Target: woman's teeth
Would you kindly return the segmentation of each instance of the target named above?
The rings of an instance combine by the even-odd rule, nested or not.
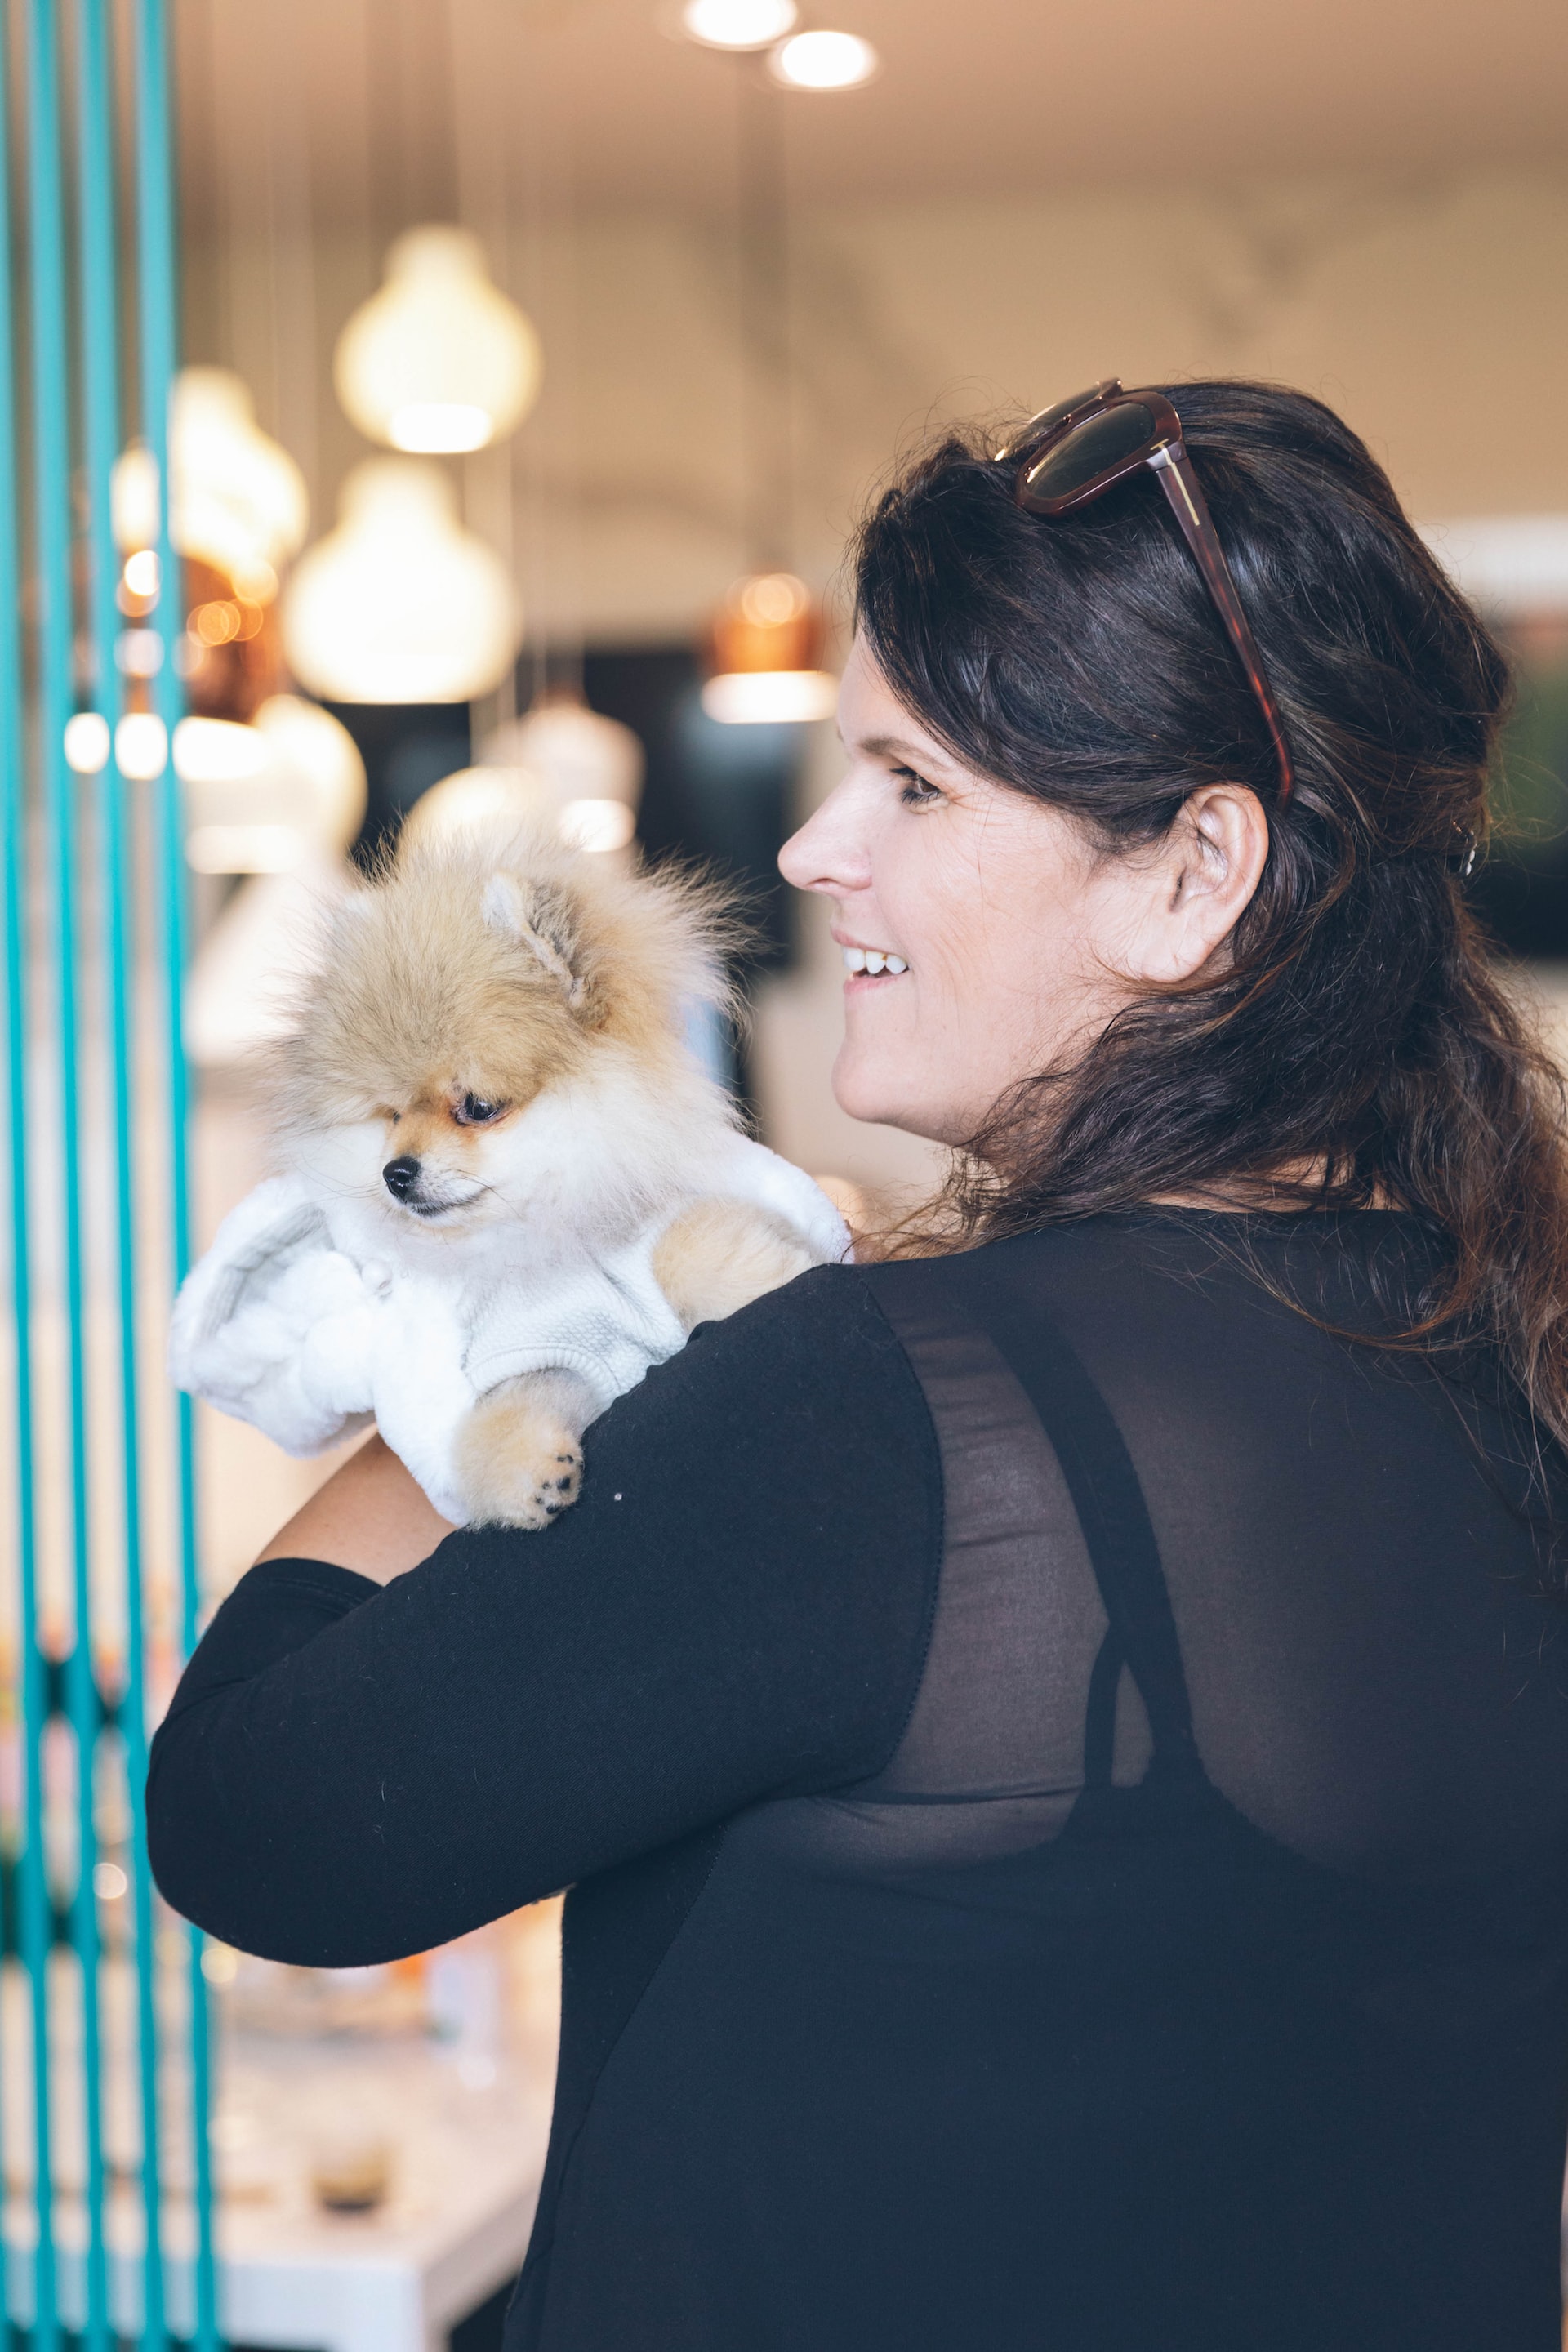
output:
[[[885,973],[896,976],[907,972],[908,967],[904,960],[890,952],[868,950],[858,947],[845,947],[842,951],[845,967],[852,974],[879,975]]]

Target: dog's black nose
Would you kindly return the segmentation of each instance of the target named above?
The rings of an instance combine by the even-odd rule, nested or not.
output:
[[[394,1159],[384,1165],[382,1172],[384,1183],[391,1193],[400,1201],[406,1201],[416,1187],[420,1174],[421,1164],[418,1159],[410,1155],[404,1155]]]

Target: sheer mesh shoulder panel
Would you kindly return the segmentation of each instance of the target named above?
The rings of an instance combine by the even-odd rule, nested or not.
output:
[[[1568,1612],[1541,1592],[1541,1564],[1500,1467],[1531,1455],[1531,1439],[1492,1403],[1454,1392],[1426,1362],[1338,1337],[1324,1322],[1363,1331],[1379,1328],[1377,1262],[1416,1275],[1426,1244],[1410,1221],[1192,1218],[1107,1220],[925,1268],[892,1266],[869,1277],[929,1391],[951,1488],[948,1570],[926,1687],[882,1790],[1031,1787],[1036,1831],[1058,1824],[1093,1735],[1090,1675],[1105,1622],[1062,1472],[1003,1354],[1021,1369],[1053,1424],[1060,1421],[1047,1354],[1029,1368],[1038,1334],[1056,1330],[1103,1399],[1141,1486],[1170,1601],[1200,1759],[1209,1780],[1248,1822],[1302,1856],[1363,1874],[1438,1881],[1528,1864],[1568,1833]],[[1131,1738],[1124,1676],[1116,1779],[1136,1778],[1148,1743]]]
[[[993,1339],[957,1298],[946,1298],[927,1280],[913,1297],[895,1302],[892,1320],[925,1392],[939,1442],[944,1486],[944,1564],[926,1666],[906,1733],[883,1773],[844,1794],[770,1807],[766,1833],[852,1867],[977,1861],[1028,1848],[1055,1837],[1065,1825],[1083,1788],[1091,1713],[1104,1724],[1105,1771],[1119,1785],[1141,1780],[1152,1750],[1146,1714],[1137,1688],[1108,1638],[1108,1622],[1064,1473],[1031,1402]]]

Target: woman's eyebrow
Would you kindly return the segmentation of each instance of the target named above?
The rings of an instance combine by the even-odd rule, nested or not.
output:
[[[938,752],[915,747],[902,739],[888,736],[858,738],[851,748],[858,753],[893,760],[924,770],[930,768],[946,768],[950,763]]]

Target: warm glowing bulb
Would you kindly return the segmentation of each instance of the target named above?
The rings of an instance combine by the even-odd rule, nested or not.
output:
[[[530,320],[489,279],[482,247],[464,230],[430,226],[407,232],[387,254],[385,283],[351,317],[338,341],[333,381],[350,419],[371,439],[416,454],[454,454],[479,449],[516,428],[537,397],[541,373],[539,340]]]
[[[681,26],[688,36],[702,45],[738,50],[765,47],[790,32],[799,17],[795,0],[687,0],[681,11]]]
[[[837,707],[837,679],[830,673],[815,670],[721,672],[707,680],[701,689],[701,706],[708,717],[725,724],[790,724],[813,722],[832,716]]]
[[[169,415],[174,497],[169,524],[173,546],[181,553],[200,559],[233,579],[277,583],[276,566],[304,543],[310,509],[303,477],[290,456],[256,425],[250,394],[238,377],[220,369],[196,367],[184,370],[175,380]],[[159,483],[156,466],[146,448],[133,446],[116,461],[111,480],[112,520],[117,543],[129,553],[122,582],[131,597],[144,603],[158,593]]]
[[[510,576],[493,551],[458,525],[450,483],[438,467],[417,459],[397,457],[368,460],[353,470],[342,488],[340,525],[298,563],[283,605],[283,642],[291,668],[307,688],[323,699],[378,703],[466,701],[494,688],[514,657],[521,627]]]
[[[486,408],[471,403],[418,401],[405,403],[393,413],[388,422],[386,437],[394,447],[410,454],[465,454],[483,447],[492,436],[493,422]]]
[[[631,729],[589,708],[578,698],[563,697],[534,707],[504,732],[505,751],[544,784],[557,814],[571,803],[619,802],[634,814],[639,803],[644,780],[645,756],[642,741]]]
[[[735,600],[740,614],[747,622],[761,627],[776,627],[799,619],[810,607],[810,594],[804,583],[791,573],[772,573],[749,576],[739,587]]]
[[[189,824],[185,844],[186,862],[197,872],[219,874],[282,874],[340,853],[352,842],[363,820],[366,793],[363,762],[344,728],[327,712],[295,697],[268,698],[249,725],[191,716],[177,724],[174,740],[174,765],[184,785]]]
[[[782,42],[770,58],[770,70],[774,78],[788,87],[818,91],[844,89],[862,86],[876,75],[879,60],[871,44],[857,35],[829,30],[814,30],[798,33]]]
[[[584,798],[568,801],[560,811],[557,822],[561,838],[570,846],[582,851],[604,854],[617,851],[628,845],[636,831],[635,812],[621,800]]]
[[[119,721],[114,737],[116,761],[121,775],[133,782],[152,782],[163,774],[168,760],[168,739],[163,720],[153,713],[129,713]]]
[[[173,742],[175,769],[184,783],[227,783],[243,782],[259,775],[268,763],[266,741],[256,728],[231,721],[190,716],[177,723]]]
[[[509,766],[478,766],[457,771],[430,786],[412,803],[404,821],[401,838],[405,844],[447,842],[475,835],[486,836],[508,835],[545,820],[548,796],[544,787],[523,769]]]
[[[63,732],[63,748],[67,763],[74,772],[86,775],[100,772],[108,762],[110,746],[110,733],[107,720],[96,711],[75,714],[66,724]]]

